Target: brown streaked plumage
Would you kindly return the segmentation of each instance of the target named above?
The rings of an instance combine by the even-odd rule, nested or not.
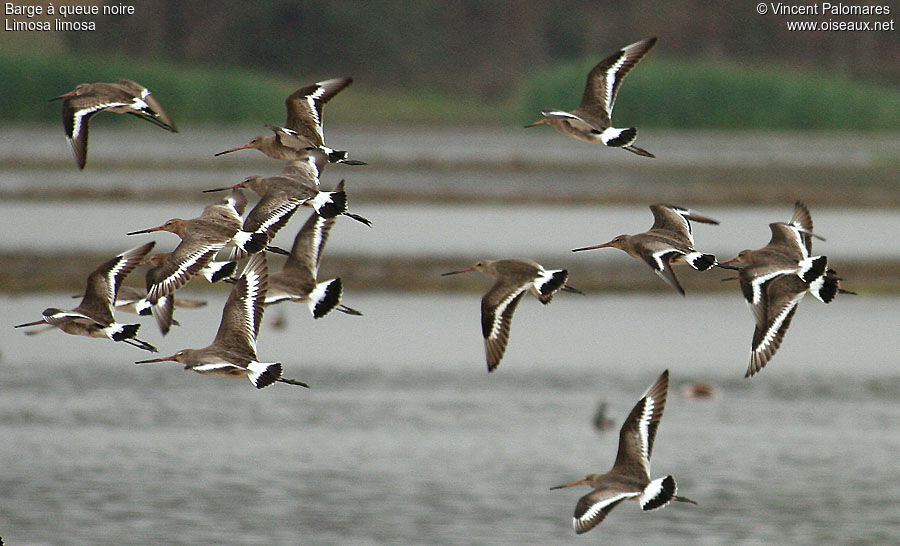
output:
[[[530,291],[544,304],[548,304],[557,291],[564,289],[570,291],[579,292],[566,284],[568,274],[567,270],[546,270],[540,265],[533,261],[525,259],[504,259],[500,260],[483,260],[470,267],[442,274],[443,276],[478,270],[494,279],[494,284],[484,296],[481,303],[481,318],[488,372],[494,371],[502,359],[508,342],[511,320],[514,312],[526,291]]]
[[[154,266],[145,272],[145,289],[134,287],[122,287],[115,307],[144,316],[153,314],[162,335],[167,335],[172,325],[180,324],[173,317],[175,307],[181,307],[194,308],[206,305],[205,301],[176,298],[174,294],[161,296],[155,302],[150,299],[149,293],[152,289],[165,275],[165,271],[171,268],[171,253],[158,253],[143,260],[140,265],[149,265]],[[213,283],[228,277],[233,273],[236,267],[236,262],[216,261],[212,260],[203,267],[197,273],[205,277],[209,282]]]
[[[561,132],[583,141],[593,143],[598,141],[607,146],[619,147],[641,156],[654,157],[650,152],[633,145],[637,134],[636,128],[619,129],[611,126],[611,116],[617,93],[623,79],[630,71],[656,43],[657,39],[653,37],[629,45],[600,61],[588,74],[586,86],[579,107],[571,112],[552,109],[542,110],[543,119],[526,126],[530,127],[542,124],[550,125]]]
[[[181,242],[171,253],[159,255],[144,262],[157,266],[148,271],[146,277],[148,295],[147,300],[153,307],[153,311],[162,332],[167,333],[172,323],[172,294],[208,266],[219,251],[229,245],[234,245],[242,224],[239,210],[243,210],[246,199],[240,190],[233,190],[229,196],[218,203],[206,206],[201,216],[187,220],[174,218],[159,226],[127,233],[131,235],[161,231],[171,232],[181,238]],[[266,247],[259,237],[246,246],[256,252]]]
[[[794,213],[790,221],[769,224],[771,235],[769,243],[764,248],[741,251],[736,258],[723,262],[723,266],[737,269],[742,292],[751,309],[756,323],[751,344],[750,362],[745,377],[753,376],[763,368],[775,354],[782,342],[799,303],[807,291],[825,303],[830,303],[838,292],[848,293],[840,288],[840,279],[834,270],[828,268],[827,256],[811,256],[813,237],[822,238],[813,233],[812,220],[808,208],[799,200],[795,205]]]
[[[261,198],[247,216],[237,237],[238,240],[250,240],[254,237],[264,237],[267,244],[275,235],[287,223],[299,206],[312,207],[321,217],[328,218],[343,214],[370,226],[369,221],[363,217],[347,212],[347,200],[345,191],[324,192],[319,190],[319,175],[326,162],[325,154],[321,150],[307,147],[304,159],[291,162],[277,175],[271,177],[251,176],[232,186],[206,190],[204,192],[214,192],[228,189],[245,188],[258,194]]]
[[[300,159],[296,156],[305,147],[315,147],[325,152],[328,162],[365,166],[364,162],[349,160],[347,151],[334,150],[325,146],[322,111],[323,105],[353,81],[348,77],[330,79],[300,88],[290,95],[285,102],[287,117],[284,127],[265,125],[276,133],[272,136],[257,136],[244,145],[214,154],[219,155],[245,149],[255,149],[274,159],[287,160]]]
[[[70,311],[65,311],[55,308],[48,308],[43,311],[41,320],[14,326],[17,328],[42,324],[52,325],[69,334],[98,338],[105,338],[123,342],[148,351],[156,352],[155,347],[135,337],[140,325],[116,323],[113,312],[113,304],[124,279],[141,261],[154,245],[153,241],[120,254],[97,267],[88,277],[85,292],[79,305]]]
[[[265,301],[267,305],[283,301],[306,302],[314,318],[320,318],[335,308],[341,312],[353,315],[361,315],[361,313],[340,303],[342,292],[342,285],[340,277],[317,283],[317,275],[322,253],[331,229],[335,222],[335,218],[325,218],[313,213],[298,232],[289,255],[281,271],[269,275],[269,290]],[[345,182],[341,181],[334,191],[343,191]]]
[[[603,248],[617,248],[624,251],[633,257],[641,259],[656,273],[681,294],[686,295],[671,267],[676,264],[687,263],[695,269],[702,271],[707,270],[718,264],[714,255],[700,253],[695,249],[691,226],[689,220],[718,225],[718,221],[682,207],[662,204],[650,205],[654,218],[654,223],[649,231],[634,235],[620,235],[608,242],[603,244],[574,249],[573,252]]]
[[[336,151],[324,146],[314,146],[310,140],[305,138],[295,131],[289,128],[267,124],[266,127],[273,131],[273,135],[267,136],[259,135],[252,138],[246,144],[213,154],[219,156],[245,149],[256,149],[271,158],[284,161],[294,161],[301,160],[305,157],[307,148],[312,147],[318,148],[326,154],[328,162],[352,165],[366,165],[367,163],[360,161],[346,159],[347,151]]]
[[[604,474],[590,474],[580,480],[550,488],[557,489],[587,484],[594,490],[578,500],[573,517],[573,525],[576,533],[581,534],[590,530],[601,522],[622,501],[637,500],[645,511],[656,509],[666,505],[672,500],[696,504],[693,500],[676,495],[677,487],[674,478],[670,475],[654,480],[650,479],[650,459],[657,429],[665,407],[668,384],[668,370],[665,370],[631,410],[620,430],[618,452],[611,470]]]
[[[151,95],[148,89],[131,80],[120,79],[113,83],[80,83],[74,90],[48,100],[63,100],[62,113],[64,128],[79,169],[83,169],[86,163],[88,136],[88,124],[91,117],[101,111],[131,114],[172,132],[177,132],[177,129],[161,106]]]
[[[220,325],[212,344],[202,349],[185,349],[167,357],[138,361],[138,364],[173,361],[184,364],[185,369],[199,373],[229,377],[247,377],[256,388],[260,389],[277,382],[308,387],[304,382],[282,378],[282,363],[260,363],[256,353],[256,342],[262,317],[267,286],[268,270],[264,253],[257,253],[250,258],[242,274],[234,286],[224,306]]]

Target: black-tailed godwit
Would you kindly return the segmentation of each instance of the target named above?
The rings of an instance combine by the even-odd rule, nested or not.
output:
[[[611,470],[604,474],[590,474],[580,480],[550,488],[557,489],[582,485],[588,485],[594,490],[579,499],[574,512],[573,525],[576,533],[581,534],[590,530],[600,523],[622,501],[637,500],[644,511],[654,510],[666,505],[672,500],[696,504],[693,500],[676,495],[677,489],[676,483],[672,475],[650,480],[650,462],[655,436],[666,403],[668,380],[667,369],[644,394],[631,411],[620,429],[618,452]]]
[[[88,138],[88,125],[91,117],[101,111],[131,114],[172,132],[177,132],[177,129],[162,107],[152,96],[148,89],[131,80],[120,79],[113,83],[81,83],[74,90],[48,100],[63,100],[62,115],[64,128],[79,169],[83,169],[86,163]]]
[[[768,224],[772,234],[768,244],[761,249],[741,251],[736,258],[723,262],[723,266],[737,269],[742,292],[752,311],[756,324],[751,344],[750,362],[745,377],[753,376],[761,370],[774,355],[781,344],[799,303],[808,291],[825,304],[831,302],[838,292],[851,293],[840,288],[840,279],[834,270],[828,268],[827,256],[811,256],[813,232],[811,216],[807,207],[798,200],[791,221]]]
[[[335,218],[324,218],[314,213],[308,219],[296,235],[288,258],[280,272],[269,274],[269,288],[265,303],[270,304],[285,301],[306,302],[314,318],[321,318],[333,309],[352,315],[361,315],[361,313],[340,303],[342,294],[342,283],[340,278],[317,282],[317,274],[322,254],[331,229],[335,222]],[[345,182],[341,181],[334,191],[343,191]]]
[[[172,300],[169,296],[208,266],[218,252],[227,246],[241,244],[252,253],[265,249],[267,241],[264,235],[252,235],[242,240],[237,239],[242,223],[240,215],[246,200],[240,190],[233,190],[229,196],[218,203],[206,206],[201,216],[188,220],[174,218],[157,227],[129,232],[128,235],[166,231],[177,235],[182,240],[171,253],[152,258],[144,262],[157,266],[147,272],[147,300],[152,306],[162,332],[166,333],[171,325]]]
[[[306,154],[306,148],[315,147],[311,141],[290,128],[266,124],[265,126],[273,131],[273,135],[266,136],[260,135],[254,137],[246,144],[213,154],[219,156],[245,149],[257,149],[267,156],[277,160],[290,161],[301,160]],[[323,146],[319,147],[326,155],[329,162],[351,165],[366,165],[367,163],[360,161],[347,159],[347,151],[335,151]]]
[[[472,271],[479,271],[494,279],[494,284],[484,296],[481,303],[481,320],[488,371],[494,371],[502,359],[508,342],[511,321],[514,311],[527,291],[531,292],[544,304],[548,304],[558,290],[579,292],[566,284],[568,274],[567,270],[546,270],[538,263],[525,259],[503,259],[501,260],[483,260],[470,267],[442,274],[445,276]]]
[[[369,221],[363,217],[347,212],[347,200],[345,191],[324,192],[319,190],[319,174],[326,163],[324,153],[315,148],[307,148],[304,159],[290,162],[280,174],[270,177],[250,176],[235,185],[207,190],[203,192],[215,192],[229,189],[246,188],[259,195],[260,199],[248,214],[236,239],[243,241],[249,241],[255,238],[264,238],[267,244],[283,226],[287,223],[299,206],[311,206],[321,217],[328,218],[343,214],[370,226]],[[237,245],[243,250],[248,251],[241,245]]]
[[[655,45],[657,39],[653,37],[627,46],[599,62],[588,74],[586,87],[579,107],[571,112],[552,109],[542,110],[543,119],[526,126],[530,127],[542,124],[547,124],[562,132],[582,141],[594,143],[598,141],[607,146],[619,147],[641,156],[654,157],[654,155],[641,148],[633,145],[637,134],[636,128],[614,128],[611,124],[611,116],[617,93],[623,79],[643,56]]]
[[[696,270],[705,271],[717,265],[715,256],[699,252],[695,249],[691,226],[689,220],[718,225],[718,221],[681,207],[661,204],[650,205],[654,218],[654,223],[649,231],[634,235],[620,235],[608,242],[603,244],[574,249],[573,252],[604,248],[617,248],[624,251],[633,257],[641,259],[656,273],[681,294],[685,293],[674,273],[671,266],[680,263],[687,263]]]
[[[43,311],[41,320],[14,326],[17,328],[45,324],[52,325],[69,334],[120,341],[151,352],[157,352],[155,347],[135,337],[140,326],[139,324],[121,324],[116,322],[113,313],[113,305],[123,280],[141,261],[154,246],[153,241],[120,254],[98,266],[88,277],[85,292],[79,305],[70,311],[66,311],[55,308],[48,308]]]
[[[364,162],[349,160],[347,151],[333,150],[325,145],[322,110],[323,105],[352,82],[352,78],[344,77],[326,80],[300,88],[290,95],[285,102],[287,117],[283,127],[267,125],[275,134],[271,136],[257,136],[244,145],[214,154],[219,155],[245,149],[255,149],[274,159],[289,160],[297,159],[296,155],[305,147],[315,147],[321,149],[325,154],[328,162],[356,165],[364,165]]]
[[[199,373],[229,377],[247,377],[256,388],[260,389],[277,382],[307,387],[306,383],[282,377],[282,364],[259,362],[256,352],[256,343],[260,324],[262,319],[267,286],[268,270],[264,253],[257,253],[251,257],[239,279],[235,284],[224,306],[220,325],[212,344],[202,349],[185,349],[167,357],[138,361],[137,364],[172,361],[184,364],[185,369]]]

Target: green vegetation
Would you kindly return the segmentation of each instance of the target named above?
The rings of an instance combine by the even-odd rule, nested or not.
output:
[[[622,88],[614,116],[618,126],[727,129],[840,130],[900,130],[900,91],[824,74],[793,71],[787,68],[748,67],[724,62],[695,63],[648,59],[629,75]],[[0,108],[4,121],[55,121],[58,109],[44,100],[68,91],[80,82],[109,81],[125,76],[150,87],[176,122],[277,123],[284,118],[283,100],[292,90],[311,81],[293,81],[242,68],[187,68],[168,62],[132,62],[71,55],[62,56],[6,50],[0,53]],[[528,77],[519,96],[492,103],[474,97],[423,90],[376,89],[358,81],[328,109],[328,119],[346,122],[379,123],[519,124],[534,121],[542,107],[572,109],[578,104],[586,75],[596,60],[566,64]]]
[[[900,91],[827,74],[798,71],[783,67],[751,67],[725,62],[694,62],[648,59],[640,64],[623,83],[615,107],[614,119],[617,126],[723,129],[849,130],[900,130]],[[574,109],[579,103],[587,73],[598,60],[594,59],[566,64],[529,78],[524,84],[521,103],[523,119],[531,121],[542,108]]]
[[[49,106],[45,100],[69,91],[81,82],[112,81],[122,76],[137,81],[150,88],[176,122],[183,120],[208,121],[244,121],[277,120],[283,117],[283,101],[290,88],[286,83],[245,70],[235,69],[182,69],[170,63],[135,63],[74,56],[53,56],[3,52],[0,56],[0,70],[4,75],[0,84],[0,111],[4,112],[4,120],[47,120],[52,111],[54,120],[59,106]]]
[[[132,79],[150,88],[176,122],[280,123],[284,118],[284,98],[299,86],[309,84],[313,81],[293,81],[250,70],[237,68],[184,68],[172,63],[156,62],[133,63],[121,60],[109,60],[68,55],[64,56],[40,55],[18,52],[2,51],[0,55],[0,106],[4,121],[56,121],[58,107],[47,103],[47,99],[69,91],[81,82],[112,81],[120,77]],[[328,108],[328,119],[343,121],[359,120],[365,123],[446,121],[451,123],[498,122],[497,109],[480,101],[452,99],[437,93],[425,91],[374,91],[356,83],[339,97],[340,107]]]

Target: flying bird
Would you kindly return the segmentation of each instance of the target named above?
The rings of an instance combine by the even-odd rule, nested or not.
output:
[[[360,161],[347,159],[347,151],[335,151],[323,146],[315,146],[311,140],[304,137],[296,131],[285,127],[268,124],[264,126],[275,133],[269,136],[259,135],[252,138],[246,144],[213,154],[219,156],[245,149],[255,149],[260,151],[270,158],[286,161],[302,160],[306,153],[306,147],[316,147],[325,153],[329,162],[351,165],[366,165],[367,163]]]
[[[470,267],[445,273],[444,276],[473,271],[479,271],[493,278],[495,282],[481,300],[481,319],[487,365],[489,373],[496,369],[506,350],[513,313],[527,291],[531,291],[544,305],[549,304],[555,294],[560,290],[581,293],[577,290],[567,285],[568,270],[546,270],[538,263],[525,259],[503,259],[501,260],[483,260]]]
[[[146,302],[150,304],[162,332],[167,333],[172,323],[172,296],[174,292],[207,268],[218,252],[227,246],[242,244],[251,251],[258,252],[266,248],[266,236],[250,234],[246,239],[238,239],[242,222],[240,215],[247,201],[240,190],[233,190],[230,195],[218,203],[207,205],[199,217],[187,220],[174,218],[156,227],[130,232],[129,235],[166,231],[176,235],[182,240],[171,253],[156,256],[143,262],[157,266],[148,271],[146,276],[147,292]]]
[[[602,60],[589,72],[585,90],[579,107],[571,112],[553,109],[546,109],[541,111],[543,118],[525,127],[547,124],[563,133],[586,142],[598,142],[611,147],[619,147],[641,156],[656,157],[651,153],[634,145],[637,133],[636,128],[612,128],[611,117],[617,93],[623,79],[655,44],[657,39],[653,37],[629,45]]]
[[[83,169],[86,163],[88,138],[88,126],[90,118],[95,114],[102,111],[117,113],[127,113],[148,121],[171,132],[179,132],[160,104],[155,99],[147,88],[131,80],[120,79],[113,83],[81,83],[72,91],[50,99],[50,101],[62,100],[62,115],[64,128],[79,169]]]
[[[154,246],[153,241],[120,254],[98,266],[88,277],[85,292],[79,305],[68,312],[57,308],[48,308],[43,311],[41,320],[14,326],[16,328],[47,324],[54,326],[69,334],[120,341],[151,352],[157,352],[155,347],[135,337],[140,326],[139,324],[121,324],[116,322],[113,313],[113,306],[122,282]]]
[[[307,149],[303,160],[290,162],[278,175],[270,177],[250,176],[235,185],[219,188],[204,190],[204,192],[213,192],[231,189],[246,188],[259,195],[260,199],[244,220],[241,230],[235,238],[239,241],[253,241],[258,238],[267,244],[288,221],[300,206],[312,207],[321,217],[330,218],[339,215],[346,215],[369,226],[371,222],[358,215],[347,212],[347,197],[343,189],[331,192],[321,191],[319,187],[319,175],[326,162],[325,154],[319,149],[311,147]],[[243,251],[253,253],[240,242],[237,246]],[[242,257],[239,253],[234,258]]]
[[[342,282],[340,278],[336,278],[318,282],[317,275],[322,253],[331,229],[335,222],[335,218],[324,218],[313,212],[298,232],[286,262],[280,272],[269,274],[269,288],[265,303],[270,304],[284,301],[305,302],[316,319],[323,317],[333,309],[352,315],[361,315],[361,313],[340,303],[342,294]],[[334,190],[343,191],[345,182],[341,181]]]
[[[604,248],[617,248],[624,251],[633,257],[644,260],[652,270],[681,294],[686,295],[671,266],[676,264],[687,263],[696,270],[705,271],[717,265],[716,256],[699,252],[695,249],[692,231],[689,220],[710,224],[718,224],[718,221],[681,207],[661,204],[650,205],[654,218],[654,223],[649,231],[634,235],[620,235],[606,243],[571,250],[575,252]]]
[[[212,344],[202,349],[185,349],[167,357],[138,361],[137,364],[174,361],[184,364],[184,368],[198,373],[230,377],[247,377],[257,390],[278,382],[309,388],[306,383],[282,377],[282,364],[259,362],[256,351],[256,343],[260,324],[262,320],[268,279],[268,270],[264,253],[256,253],[249,259],[243,272],[234,286],[224,306],[220,325]]]
[[[673,500],[697,505],[695,501],[677,494],[676,483],[672,475],[650,480],[650,462],[655,436],[665,407],[668,384],[668,370],[666,370],[644,394],[631,411],[620,429],[618,452],[611,470],[603,474],[590,474],[580,480],[550,488],[550,490],[583,485],[590,486],[593,490],[579,499],[574,512],[573,523],[576,534],[585,533],[603,521],[617,505],[626,500],[637,500],[644,511],[653,510],[664,506]]]
[[[813,232],[812,218],[804,203],[797,201],[791,221],[768,224],[772,234],[768,244],[761,249],[741,251],[736,258],[723,262],[722,266],[737,269],[742,292],[752,311],[756,324],[751,344],[750,362],[745,377],[753,376],[765,366],[779,348],[799,304],[808,291],[825,304],[831,302],[838,293],[853,293],[840,288],[841,279],[834,270],[829,268],[827,256],[811,256],[813,237],[822,238]]]
[[[244,149],[255,149],[274,159],[287,160],[296,160],[304,147],[315,147],[324,151],[328,162],[355,165],[365,165],[366,163],[348,159],[348,152],[331,149],[325,145],[322,107],[336,94],[352,83],[352,79],[347,77],[326,80],[300,88],[290,95],[285,101],[287,116],[284,126],[265,125],[275,133],[271,136],[256,136],[246,144],[215,154],[217,156]]]

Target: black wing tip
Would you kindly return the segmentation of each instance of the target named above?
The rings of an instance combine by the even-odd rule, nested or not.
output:
[[[691,263],[692,266],[699,271],[706,271],[718,264],[715,256],[711,254],[702,254],[695,258]]]
[[[122,341],[126,339],[130,339],[135,337],[140,327],[140,324],[126,324],[122,326],[121,330],[111,335],[114,341]]]
[[[327,282],[324,293],[319,301],[316,302],[313,308],[313,316],[316,320],[326,315],[337,306],[339,305],[342,293],[342,282],[340,278],[335,278]]]
[[[214,283],[218,282],[223,279],[231,276],[235,271],[237,265],[237,261],[229,261],[221,267],[213,274],[211,278],[211,282]]]
[[[258,253],[267,247],[268,237],[264,232],[254,232],[243,245],[242,250],[250,254]]]
[[[346,212],[347,210],[347,204],[346,193],[343,191],[336,191],[331,193],[329,201],[320,207],[316,212],[323,218],[329,219]]]
[[[257,389],[262,389],[276,382],[281,378],[282,370],[282,365],[279,363],[275,363],[270,365],[252,381]]]
[[[664,506],[674,498],[677,487],[673,476],[669,475],[662,479],[660,490],[657,495],[642,505],[642,510],[647,511],[653,510]]]

